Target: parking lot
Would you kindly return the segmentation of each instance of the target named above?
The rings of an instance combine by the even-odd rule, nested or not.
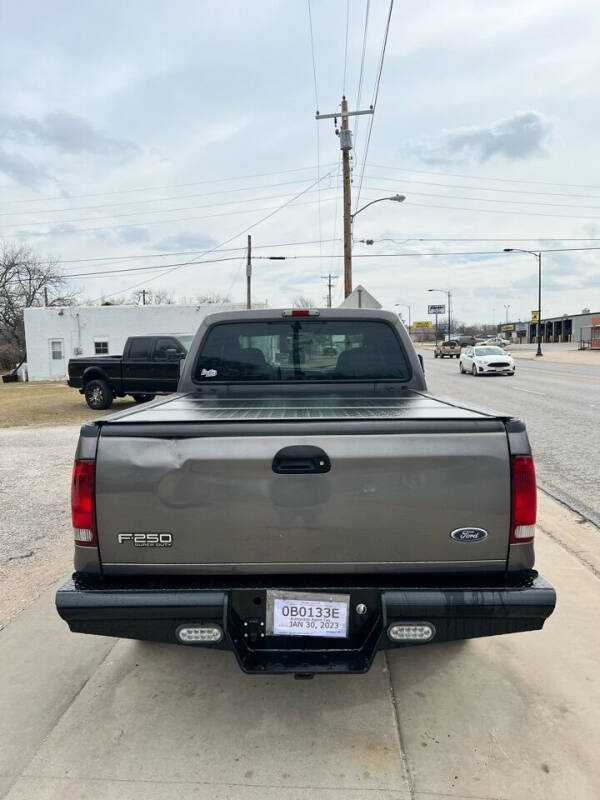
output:
[[[70,572],[69,479],[77,426],[0,429],[3,512],[1,525],[4,628],[1,632],[2,664],[0,736],[0,795],[12,800],[30,798],[263,798],[303,800],[307,798],[496,798],[595,798],[600,795],[600,681],[597,667],[600,656],[600,635],[596,610],[600,601],[600,538],[596,528],[543,494],[536,563],[557,589],[558,606],[543,631],[458,643],[439,644],[378,655],[370,672],[362,676],[318,676],[306,683],[287,676],[248,676],[241,673],[232,654],[71,634],[54,611],[55,584]],[[487,392],[507,392],[512,379],[459,377],[456,362],[427,363],[432,390],[441,392],[443,380]],[[534,420],[524,412],[530,429]]]

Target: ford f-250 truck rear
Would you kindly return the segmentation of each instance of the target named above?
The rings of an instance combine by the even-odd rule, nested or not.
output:
[[[524,425],[519,419],[436,397],[428,393],[422,367],[405,330],[394,314],[379,311],[329,310],[228,312],[207,317],[196,335],[175,395],[83,425],[74,466],[72,497],[76,573],[57,593],[57,609],[73,631],[233,650],[245,672],[365,672],[379,649],[539,629],[554,609],[555,591],[533,568],[536,513],[535,470]]]

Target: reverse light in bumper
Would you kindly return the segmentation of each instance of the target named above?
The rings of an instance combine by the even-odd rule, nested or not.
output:
[[[532,569],[515,575],[399,576],[385,580],[382,576],[367,576],[357,585],[346,579],[335,584],[303,586],[304,590],[327,593],[343,591],[351,596],[350,609],[366,606],[367,612],[351,613],[348,638],[326,640],[308,637],[263,636],[266,586],[254,587],[241,580],[236,584],[231,578],[209,588],[201,579],[187,581],[104,579],[77,574],[56,592],[57,611],[74,632],[233,650],[243,671],[254,673],[360,673],[368,670],[378,650],[541,629],[547,617],[553,612],[556,600],[554,589]],[[291,590],[299,587],[281,583],[276,588]]]

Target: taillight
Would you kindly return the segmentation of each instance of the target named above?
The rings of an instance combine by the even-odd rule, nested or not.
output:
[[[511,543],[521,543],[530,542],[534,539],[537,510],[536,483],[534,462],[532,456],[513,456],[512,461],[512,509],[511,534],[510,539]]]
[[[97,546],[95,515],[95,462],[91,460],[77,460],[74,465],[72,478],[71,501],[72,522],[73,526],[75,543],[84,546]]]

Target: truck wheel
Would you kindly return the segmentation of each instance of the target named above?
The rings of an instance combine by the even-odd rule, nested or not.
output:
[[[131,395],[136,403],[142,403],[151,401],[155,398],[155,394],[143,394],[137,393]]]
[[[438,354],[436,353],[434,353],[434,357],[437,359],[438,358]]]
[[[108,384],[103,379],[95,379],[88,382],[85,387],[84,393],[86,401],[89,407],[94,410],[102,410],[110,408],[113,402],[113,394]]]

